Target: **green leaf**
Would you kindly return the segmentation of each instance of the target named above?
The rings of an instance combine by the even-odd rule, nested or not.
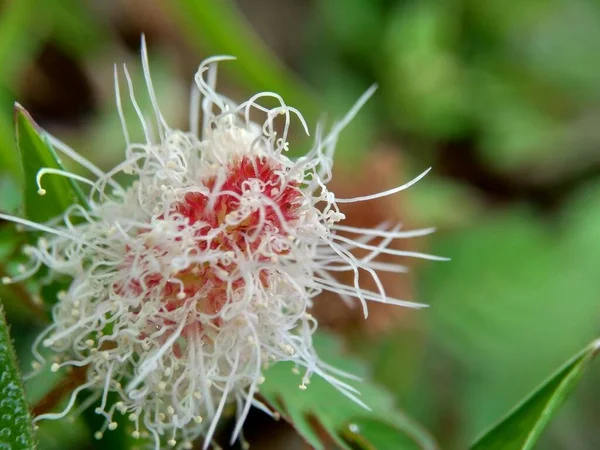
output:
[[[1,211],[13,214],[17,212],[22,204],[23,198],[22,200],[23,195],[20,186],[13,177],[0,173],[0,211]]]
[[[43,178],[43,187],[46,192],[43,196],[39,195],[36,178],[39,170],[45,168],[50,168],[60,170],[64,169],[52,146],[45,137],[45,133],[32,119],[24,108],[16,103],[15,108],[16,138],[23,168],[25,185],[24,194],[25,216],[31,220],[39,222],[44,222],[63,213],[68,206],[74,203],[79,203],[85,206],[87,205],[84,195],[72,179],[53,174],[49,174]]]
[[[9,335],[8,326],[4,317],[3,309],[0,305],[0,396],[0,448],[8,448],[14,450],[25,449],[29,450],[34,448],[33,430],[31,418],[25,397],[14,351]]]
[[[8,174],[16,181],[20,181],[21,173],[17,152],[15,153],[14,134],[10,109],[6,110],[3,107],[0,113],[0,171],[3,175]],[[2,105],[3,96],[0,90],[0,105]]]
[[[0,60],[2,64],[0,69],[0,171],[12,174],[14,179],[19,181],[19,165],[18,156],[14,149],[14,138],[12,122],[12,105],[14,101],[14,93],[20,83],[19,79],[24,69],[38,51],[49,32],[49,28],[43,17],[36,13],[35,2],[31,0],[21,0],[3,3],[0,18]]]
[[[49,420],[40,422],[39,427],[36,431],[37,448],[43,450],[73,450],[90,449],[89,444],[90,435],[80,415],[79,417],[71,417],[66,420],[59,420],[53,421]],[[110,450],[117,450],[115,447]]]
[[[347,429],[342,432],[342,436],[351,448],[363,450],[376,450],[388,448],[392,445],[394,449],[411,450],[418,450],[423,448],[413,437],[398,429],[398,427],[381,420],[377,420],[368,418],[361,418],[352,422]]]
[[[441,397],[446,392],[461,392],[460,396],[449,398],[444,408],[452,408],[461,416],[461,426],[457,428],[457,441],[472,438],[519,401],[560,364],[597,336],[596,315],[600,280],[592,274],[594,266],[588,262],[600,261],[597,234],[593,235],[591,230],[598,225],[591,218],[600,217],[590,202],[586,202],[580,216],[589,218],[589,231],[583,240],[583,229],[570,223],[549,223],[547,219],[541,220],[529,210],[521,208],[490,215],[473,226],[433,236],[435,243],[431,253],[452,256],[452,264],[432,264],[422,271],[419,282],[422,301],[432,305],[423,319],[429,320],[437,358],[445,354],[461,376],[448,377],[444,386],[433,386]],[[429,384],[415,397],[424,396],[433,389]],[[562,212],[555,217],[566,217]]]
[[[318,450],[326,448],[322,431],[342,449],[360,449],[369,450],[373,448],[415,449],[435,449],[436,445],[432,438],[418,425],[394,406],[391,394],[366,379],[359,382],[343,380],[360,390],[362,400],[370,407],[370,412],[346,397],[325,380],[315,375],[305,391],[298,388],[302,377],[293,373],[291,363],[278,363],[265,372],[266,381],[261,387],[260,391],[263,397],[287,420],[293,425],[298,433],[313,447]],[[315,336],[315,347],[323,360],[339,369],[364,377],[367,371],[361,362],[343,357],[339,342],[330,336],[320,333]],[[382,430],[386,432],[379,435]]]
[[[591,344],[565,365],[512,411],[498,424],[484,434],[470,449],[474,450],[527,450],[532,449],[547,425],[577,384],[582,374],[600,348],[600,339]]]

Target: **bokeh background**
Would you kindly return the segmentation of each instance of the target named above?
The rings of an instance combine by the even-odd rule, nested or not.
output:
[[[397,398],[398,405],[428,428],[444,449],[463,448],[600,331],[600,3],[595,0],[285,0],[47,0],[3,0],[0,15],[0,208],[12,212],[19,204],[21,192],[12,121],[13,102],[17,99],[40,124],[104,168],[120,159],[124,145],[114,101],[113,64],[126,62],[141,89],[140,34],[146,33],[154,83],[164,115],[172,126],[186,127],[190,84],[200,59],[213,54],[234,54],[239,61],[222,64],[220,87],[239,101],[260,90],[275,90],[304,112],[310,124],[341,116],[372,83],[379,83],[379,90],[342,137],[338,148],[335,187],[345,195],[367,194],[406,182],[431,165],[433,172],[411,190],[385,200],[347,211],[350,222],[372,226],[391,217],[409,227],[436,226],[436,235],[400,246],[452,257],[451,263],[410,262],[410,275],[384,279],[389,292],[432,305],[422,312],[376,307],[368,323],[333,298],[322,298],[316,307],[323,324],[344,336],[348,347],[371,363],[373,376]],[[581,450],[600,448],[600,369],[595,368],[554,422],[539,448]],[[99,448],[81,420],[45,425],[40,434],[41,450]],[[28,361],[29,343],[38,326],[19,302],[18,292],[1,289],[24,365]],[[263,442],[256,448],[295,448],[290,434],[289,441]],[[291,145],[299,155],[308,143],[298,128]],[[37,385],[28,389],[35,402]],[[257,419],[253,426],[272,426]]]

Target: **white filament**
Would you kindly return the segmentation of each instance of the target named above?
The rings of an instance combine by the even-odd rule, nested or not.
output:
[[[376,261],[379,254],[441,259],[425,254],[388,248],[394,240],[427,235],[434,229],[403,231],[385,224],[374,229],[344,226],[338,204],[371,200],[402,191],[423,177],[428,171],[402,186],[379,193],[348,199],[338,199],[327,189],[335,143],[340,133],[374,92],[373,85],[326,136],[318,128],[313,149],[304,157],[292,160],[286,156],[288,131],[294,116],[308,135],[308,127],[302,115],[274,92],[259,93],[240,105],[216,92],[217,62],[233,59],[224,55],[207,59],[198,67],[190,109],[190,133],[169,128],[160,111],[151,81],[146,45],[142,42],[142,61],[145,83],[157,126],[151,128],[136,98],[130,73],[123,67],[131,102],[144,131],[145,143],[131,143],[123,109],[115,65],[115,98],[126,142],[125,160],[106,174],[55,138],[49,139],[57,148],[97,176],[96,181],[57,169],[41,169],[37,178],[39,190],[44,174],[61,175],[92,186],[89,211],[72,204],[61,219],[41,224],[0,213],[0,219],[9,220],[46,234],[28,253],[34,263],[8,283],[26,277],[42,265],[49,267],[52,276],[65,275],[73,279],[66,293],[62,292],[52,310],[53,324],[34,343],[34,356],[43,363],[38,345],[50,348],[60,357],[54,368],[87,365],[87,381],[75,390],[64,412],[41,415],[35,420],[64,417],[73,406],[78,392],[89,387],[101,401],[98,411],[107,420],[99,432],[114,429],[113,413],[130,414],[137,431],[141,425],[154,437],[156,449],[167,443],[187,448],[192,440],[203,435],[207,449],[226,405],[235,402],[239,409],[232,439],[241,438],[242,427],[251,405],[269,411],[254,396],[265,366],[278,361],[290,361],[303,370],[302,388],[313,374],[324,378],[350,399],[366,407],[355,388],[337,378],[349,376],[319,360],[311,342],[318,323],[308,312],[321,291],[333,291],[350,303],[358,299],[366,315],[368,301],[415,308],[425,305],[388,297],[376,271],[402,272],[407,269],[399,264]],[[123,189],[112,177],[122,172],[133,175],[135,182]],[[376,283],[376,292],[361,288],[361,275],[365,273]],[[342,283],[331,274],[348,271],[354,278],[350,285]],[[279,104],[270,110],[257,102],[269,96]],[[252,110],[264,115],[264,123],[254,123],[249,119]],[[111,407],[106,399],[110,390],[120,399]],[[370,250],[366,256],[354,256],[354,249]],[[239,188],[231,188],[232,179],[241,178]],[[104,191],[107,184],[113,188],[112,194]],[[267,175],[257,173],[261,164]]]

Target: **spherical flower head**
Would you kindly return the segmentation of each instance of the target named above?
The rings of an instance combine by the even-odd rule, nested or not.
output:
[[[89,185],[88,208],[74,203],[61,220],[37,225],[19,218],[9,219],[47,232],[35,247],[26,247],[33,264],[17,281],[45,265],[53,275],[68,275],[72,281],[53,308],[53,322],[33,346],[40,364],[39,344],[59,355],[51,370],[69,366],[86,367],[86,381],[74,391],[66,411],[37,418],[60,418],[70,410],[79,391],[89,389],[106,421],[98,435],[115,428],[114,413],[126,414],[135,426],[134,439],[150,432],[158,449],[162,443],[187,449],[200,434],[208,447],[226,404],[236,403],[238,420],[231,440],[236,440],[251,405],[272,412],[253,395],[264,380],[263,369],[274,362],[291,361],[303,374],[298,385],[304,389],[313,373],[321,376],[358,403],[357,391],[340,379],[343,374],[319,360],[311,342],[318,323],[309,311],[316,297],[323,291],[334,291],[349,303],[360,302],[367,316],[367,301],[415,307],[420,305],[387,297],[376,271],[402,272],[403,266],[377,262],[377,255],[429,256],[387,248],[391,240],[431,233],[431,229],[401,232],[397,226],[363,229],[343,226],[338,203],[368,200],[400,191],[418,180],[385,192],[352,199],[337,199],[327,188],[337,136],[375,89],[368,90],[344,119],[325,136],[318,128],[313,149],[295,160],[286,156],[288,131],[294,117],[309,132],[301,114],[275,93],[261,93],[238,105],[215,91],[217,62],[231,58],[217,57],[204,61],[196,74],[190,109],[190,132],[169,128],[158,107],[143,46],[143,64],[148,94],[153,104],[154,120],[149,122],[139,108],[129,74],[124,70],[131,101],[147,138],[144,143],[131,143],[124,119],[123,128],[127,143],[125,160],[109,172],[103,172],[55,138],[50,138],[56,148],[79,162],[96,175],[95,181],[62,171],[43,170],[37,175],[41,195],[43,175],[64,175]],[[332,274],[343,271],[354,273],[353,285],[340,284]],[[371,276],[379,288],[375,293],[361,289],[360,279]],[[270,109],[260,105],[262,97],[274,98],[280,105]],[[115,68],[116,100],[123,120],[118,74]],[[132,183],[124,187],[114,177],[123,173],[129,175]],[[359,259],[351,251],[357,248],[370,251]],[[108,393],[115,392],[120,400],[109,405]],[[256,113],[263,115],[262,124],[249,119]]]

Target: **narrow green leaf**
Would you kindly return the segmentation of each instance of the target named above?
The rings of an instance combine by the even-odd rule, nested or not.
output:
[[[433,306],[426,314],[436,347],[460,368],[461,377],[449,381],[444,390],[462,390],[464,395],[448,400],[462,419],[462,432],[473,438],[517,404],[536,386],[564,362],[597,336],[598,328],[594,315],[598,305],[598,280],[592,275],[594,264],[600,264],[600,233],[595,238],[573,222],[550,223],[523,204],[488,216],[485,220],[473,221],[471,226],[437,235],[432,253],[454,255],[452,264],[431,265],[420,273],[421,296]],[[587,192],[582,213],[598,229],[596,220],[600,220],[600,209],[596,210]],[[579,419],[575,425],[583,433],[585,426]],[[562,211],[556,217],[567,218],[567,213]],[[431,390],[426,390],[412,398],[418,398]]]
[[[0,173],[3,178],[10,177],[17,183],[22,181],[21,165],[19,161],[18,152],[15,151],[14,129],[12,116],[10,106],[13,103],[10,100],[11,94],[0,88]]]
[[[9,335],[8,328],[4,315],[3,309],[0,305],[0,447],[15,450],[25,449],[30,450],[34,448],[33,430],[30,413],[25,398],[16,358]]]
[[[39,194],[36,178],[40,169],[49,168],[60,170],[64,169],[52,146],[45,137],[45,133],[32,119],[25,109],[16,103],[15,108],[16,138],[23,168],[25,185],[24,194],[25,216],[31,220],[39,222],[44,222],[63,213],[68,206],[74,203],[87,204],[85,197],[73,180],[59,175],[49,174],[43,178],[43,188],[46,192],[43,196]]]
[[[503,419],[480,438],[476,442],[470,449],[474,450],[528,450],[533,448],[545,428],[577,384],[582,374],[600,348],[600,339],[592,343],[565,365],[549,379],[532,393]]]
[[[15,179],[7,174],[0,173],[0,211],[13,214],[17,212],[22,204],[23,199],[22,190],[19,184]],[[12,153],[14,153],[13,149]]]
[[[359,382],[343,380],[359,390],[361,400],[370,407],[370,412],[343,395],[328,382],[315,375],[305,391],[300,389],[301,375],[297,375],[292,372],[292,365],[287,363],[278,363],[265,372],[265,381],[260,390],[261,394],[296,430],[316,450],[328,448],[322,432],[340,448],[348,450],[360,449],[367,450],[374,448],[407,449],[433,449],[437,447],[432,438],[418,425],[395,407],[392,397],[387,391],[367,380],[363,380]],[[339,369],[364,377],[367,371],[363,363],[343,357],[339,342],[332,337],[319,332],[315,337],[315,346],[323,360]]]

